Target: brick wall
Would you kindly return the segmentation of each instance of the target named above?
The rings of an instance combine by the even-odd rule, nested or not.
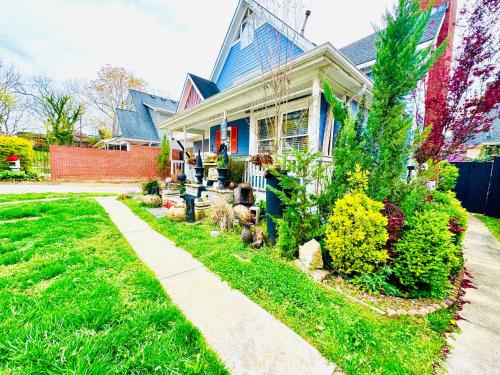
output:
[[[159,176],[156,162],[156,158],[161,149],[142,146],[130,145],[130,151],[104,150],[93,148],[86,148],[59,146],[50,146],[51,172],[51,179],[56,180],[140,180]]]

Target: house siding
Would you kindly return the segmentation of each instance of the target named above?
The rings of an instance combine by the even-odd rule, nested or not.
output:
[[[303,53],[303,50],[269,24],[265,23],[255,31],[254,41],[244,49],[240,49],[240,42],[233,45],[229,53],[216,83],[221,92],[234,86],[234,82],[247,75],[269,69],[268,62],[269,58],[266,54],[271,50],[280,50],[280,56],[272,57],[278,62],[285,62]],[[280,47],[275,47],[278,42]]]
[[[229,127],[236,126],[238,129],[238,149],[237,156],[249,156],[249,141],[250,133],[249,118],[244,118],[237,120],[228,122],[227,126]],[[210,127],[210,150],[216,152],[215,138],[216,140],[216,131],[220,129],[220,125]]]

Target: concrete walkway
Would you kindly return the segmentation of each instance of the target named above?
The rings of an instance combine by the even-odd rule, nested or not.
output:
[[[140,188],[138,184],[124,183],[94,183],[82,182],[80,183],[25,183],[15,184],[11,183],[5,184],[0,184],[0,194],[10,194],[33,193],[103,193],[115,193],[119,194],[124,193],[134,193],[140,191]]]
[[[155,273],[164,288],[173,301],[193,324],[198,327],[210,346],[215,350],[232,374],[271,374],[275,375],[314,374],[332,374],[336,367],[324,359],[317,350],[298,335],[241,293],[232,289],[187,252],[155,231],[145,222],[132,213],[127,206],[111,197],[95,198],[104,208],[139,256]]]
[[[473,375],[500,374],[500,244],[491,234],[482,222],[471,216],[469,220],[469,227],[465,237],[465,247],[464,252],[466,259],[466,266],[474,278],[472,282],[477,289],[466,289],[465,300],[471,302],[464,305],[464,309],[460,313],[464,320],[459,321],[458,324],[462,330],[455,340],[449,340],[452,347],[451,353],[446,362],[446,367],[450,375],[468,374]]]

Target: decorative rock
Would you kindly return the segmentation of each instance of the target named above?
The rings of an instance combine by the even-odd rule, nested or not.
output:
[[[304,272],[307,272],[307,270],[303,262],[299,259],[295,259],[294,261],[294,265],[300,270]]]
[[[314,239],[310,241],[299,247],[299,258],[309,270],[319,269],[323,267],[323,262],[320,244]]]
[[[264,234],[262,229],[260,228],[256,228],[252,239],[253,240],[252,244],[252,248],[256,248],[255,249],[259,248],[263,245],[264,239]]]
[[[310,276],[316,281],[318,282],[322,282],[326,279],[329,274],[330,273],[326,270],[322,269],[317,269],[309,272]]]
[[[251,231],[251,226],[250,224],[246,224],[243,229],[241,234],[241,238],[244,244],[248,244],[252,242],[253,236],[252,232]]]
[[[186,219],[186,207],[184,206],[175,206],[168,209],[167,214],[167,218],[173,221],[185,221]]]
[[[253,219],[252,215],[250,211],[247,207],[240,204],[234,206],[233,209],[235,216],[243,223],[249,223],[253,221]]]
[[[211,237],[215,238],[219,236],[219,232],[217,231],[211,231]]]
[[[398,315],[396,311],[391,309],[387,310],[387,316],[390,317],[396,316]]]
[[[399,309],[401,310],[396,310],[396,314],[399,315],[407,315],[407,312],[404,310],[403,310]]]
[[[412,309],[408,311],[407,314],[412,316],[417,315],[418,315],[418,311],[413,309]]]
[[[158,207],[162,206],[162,201],[160,196],[156,195],[145,195],[142,197],[142,201],[146,206],[151,207]]]

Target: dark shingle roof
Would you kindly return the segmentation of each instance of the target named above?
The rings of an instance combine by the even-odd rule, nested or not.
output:
[[[377,33],[372,34],[367,36],[344,47],[340,48],[340,52],[352,61],[356,66],[376,59],[376,41],[379,38]],[[437,35],[447,8],[442,8],[431,15],[421,38],[420,43],[424,43],[433,40]]]
[[[188,74],[199,91],[203,97],[204,99],[208,99],[210,97],[220,92],[220,91],[216,84],[213,82],[190,73],[188,73]]]
[[[159,96],[139,91],[132,89],[129,90],[131,96],[136,106],[136,101],[142,102],[143,104],[152,108],[174,113],[175,113],[177,106],[177,101],[169,99]]]
[[[120,128],[121,136],[124,138],[134,140],[140,140],[156,142],[160,142],[160,140],[155,127],[151,119],[148,120],[143,118],[138,112],[120,109],[116,109],[116,115]]]
[[[500,142],[500,121],[499,114],[497,113],[492,125],[488,132],[479,133],[471,140],[465,143],[468,146],[473,146],[481,144],[486,143]]]

